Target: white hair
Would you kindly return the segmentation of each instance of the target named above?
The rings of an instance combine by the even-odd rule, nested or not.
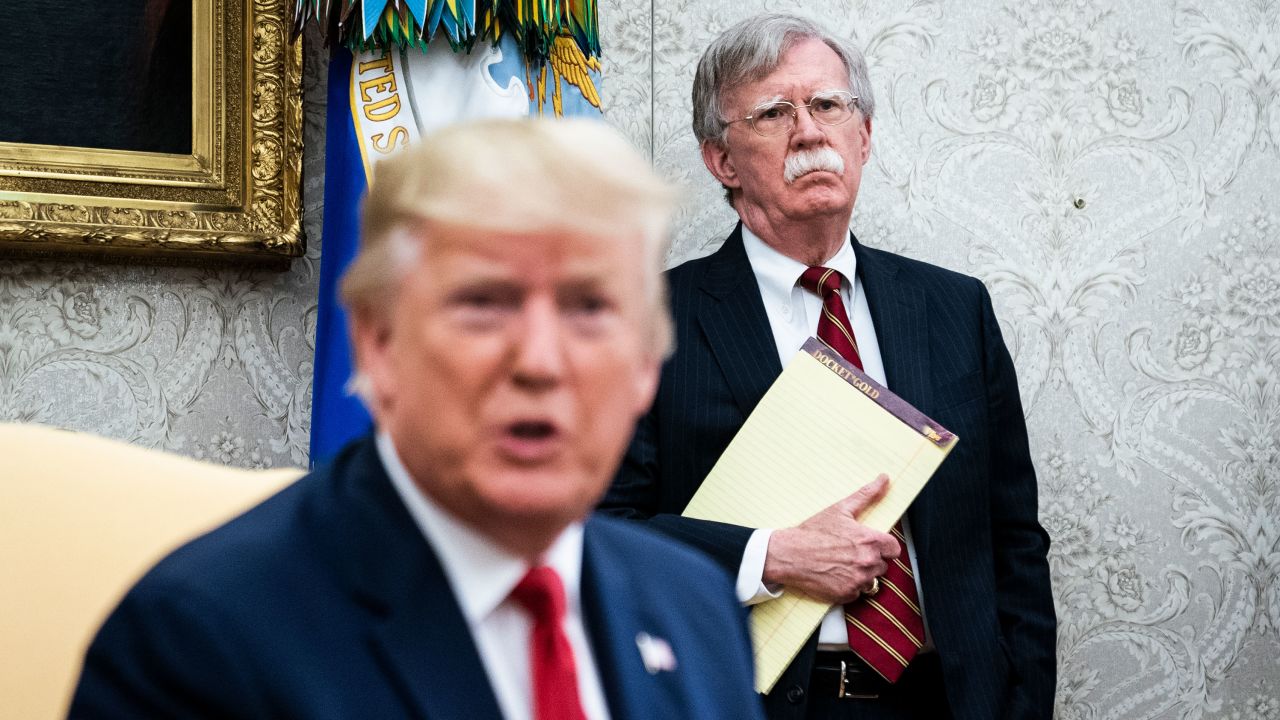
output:
[[[784,163],[784,180],[789,184],[807,173],[817,171],[828,171],[842,176],[845,168],[843,159],[838,152],[829,147],[802,150],[788,155]]]
[[[848,71],[850,92],[857,97],[855,104],[865,120],[874,115],[875,102],[864,55],[855,44],[828,31],[817,23],[799,16],[780,13],[769,13],[747,18],[727,29],[710,44],[699,60],[692,89],[692,127],[698,141],[724,141],[728,126],[721,105],[723,94],[733,88],[762,78],[777,68],[783,54],[797,43],[806,39],[816,39],[830,47],[839,57]]]

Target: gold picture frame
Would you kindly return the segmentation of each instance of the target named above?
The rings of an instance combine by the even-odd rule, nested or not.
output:
[[[170,261],[247,260],[283,265],[306,250],[301,230],[300,176],[302,155],[301,46],[288,40],[294,0],[177,0],[191,3],[191,153],[183,154],[0,141],[0,255],[78,255]]]

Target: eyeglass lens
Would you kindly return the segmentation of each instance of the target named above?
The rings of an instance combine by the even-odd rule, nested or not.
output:
[[[843,91],[815,94],[806,104],[798,106],[786,101],[769,102],[756,107],[748,119],[754,129],[762,135],[773,135],[789,131],[795,124],[799,108],[807,108],[815,122],[828,125],[835,125],[847,121],[852,115],[855,100],[855,96]]]

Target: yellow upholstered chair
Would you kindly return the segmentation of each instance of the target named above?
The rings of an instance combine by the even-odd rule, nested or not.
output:
[[[226,521],[301,476],[302,470],[243,471],[84,434],[33,425],[0,424],[0,718],[39,720],[64,716],[86,647],[103,620],[127,590],[152,564],[183,542]]]

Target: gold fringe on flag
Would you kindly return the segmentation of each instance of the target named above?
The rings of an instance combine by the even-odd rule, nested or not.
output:
[[[596,0],[296,0],[291,39],[296,39],[310,21],[317,23],[326,45],[337,43],[356,51],[413,47],[424,49],[438,31],[444,32],[454,51],[469,50],[477,40],[495,43],[510,35],[532,69],[541,71],[553,54],[565,52],[556,48],[558,38],[571,38],[587,61],[599,62],[600,50]]]

